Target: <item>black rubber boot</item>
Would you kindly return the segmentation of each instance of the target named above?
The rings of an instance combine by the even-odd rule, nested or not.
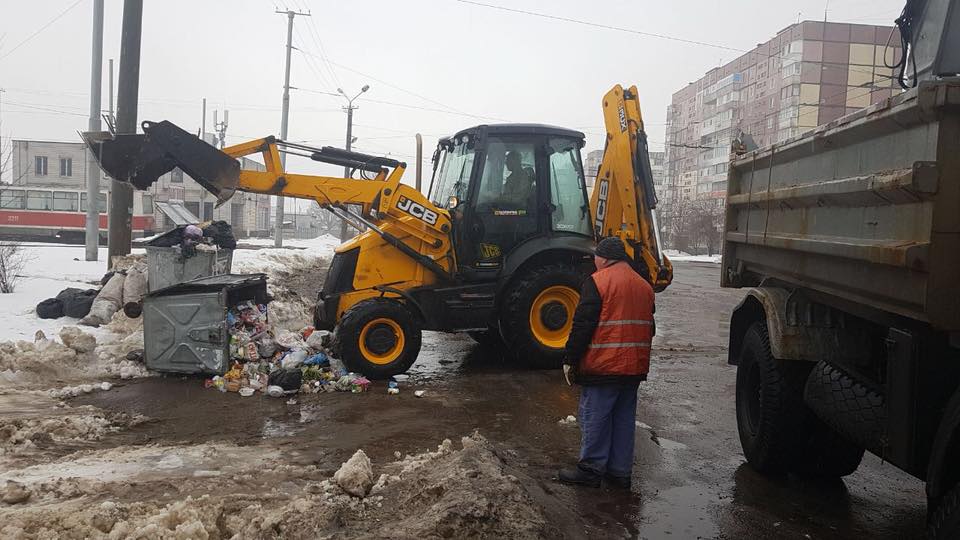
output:
[[[631,477],[627,476],[628,477],[613,476],[608,474],[603,476],[603,480],[608,487],[612,488],[630,490],[631,488]]]
[[[575,466],[573,467],[566,467],[559,470],[558,477],[560,482],[568,484],[581,485],[589,487],[600,487],[601,483],[601,476]]]

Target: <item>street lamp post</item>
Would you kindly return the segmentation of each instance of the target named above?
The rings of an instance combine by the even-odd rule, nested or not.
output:
[[[345,148],[349,152],[353,141],[352,130],[353,111],[358,107],[352,104],[359,96],[369,90],[369,85],[364,85],[358,93],[351,98],[347,95],[341,87],[337,89],[338,93],[342,95],[347,101],[347,106],[343,108],[347,113],[346,137]],[[340,238],[342,242],[348,240],[348,229],[346,221],[342,221],[341,225]],[[344,176],[349,179],[352,175],[352,170],[348,167],[344,167]]]

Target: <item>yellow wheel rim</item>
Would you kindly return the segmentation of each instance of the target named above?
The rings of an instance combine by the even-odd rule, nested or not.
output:
[[[397,360],[403,352],[405,344],[405,337],[401,326],[394,320],[387,318],[377,318],[369,322],[362,328],[359,338],[359,349],[366,360],[374,364],[383,365],[389,364]]]
[[[540,292],[533,302],[529,314],[529,323],[532,335],[541,345],[555,349],[559,349],[564,347],[568,338],[572,323],[574,311],[579,300],[579,293],[571,287],[560,285],[553,285]]]

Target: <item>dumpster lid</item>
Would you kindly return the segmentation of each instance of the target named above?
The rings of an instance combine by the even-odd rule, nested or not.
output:
[[[196,224],[200,222],[199,218],[187,209],[183,203],[174,201],[165,202],[159,201],[154,203],[157,208],[164,214],[170,218],[175,225],[180,226],[192,224]]]
[[[208,291],[220,290],[226,288],[237,288],[251,285],[266,284],[267,276],[261,272],[256,274],[225,274],[198,278],[193,280],[175,284],[155,291],[149,292],[146,296],[152,297],[163,296],[185,292]]]

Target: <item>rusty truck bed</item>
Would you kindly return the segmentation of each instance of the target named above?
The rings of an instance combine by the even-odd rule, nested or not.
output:
[[[821,127],[808,134],[742,155],[730,164],[721,283],[726,287],[755,286],[768,279],[803,288],[844,303],[920,320],[946,331],[960,331],[960,82],[931,82]]]

